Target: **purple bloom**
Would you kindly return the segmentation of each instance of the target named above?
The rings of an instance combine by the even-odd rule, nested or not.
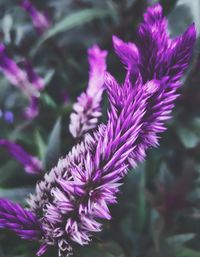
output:
[[[39,34],[41,34],[45,32],[50,27],[50,23],[47,17],[42,13],[35,8],[29,0],[24,0],[21,5],[24,10],[28,13],[32,20],[34,26]]]
[[[108,72],[105,77],[105,85],[110,105],[108,112],[108,119],[106,124],[99,125],[96,131],[86,134],[82,141],[63,159],[59,160],[58,165],[52,169],[36,187],[36,193],[30,197],[28,201],[31,211],[36,214],[41,223],[42,229],[42,235],[41,239],[43,243],[37,255],[43,254],[48,245],[57,245],[59,252],[59,256],[69,256],[75,244],[86,245],[91,241],[92,233],[102,230],[101,219],[111,220],[111,216],[108,206],[117,202],[117,194],[123,178],[129,168],[135,166],[137,162],[143,160],[149,147],[157,145],[159,134],[165,130],[164,121],[170,118],[170,114],[174,105],[174,101],[177,97],[176,91],[180,84],[180,79],[188,65],[196,37],[194,26],[190,27],[183,35],[173,40],[168,35],[166,31],[166,20],[163,16],[161,6],[157,4],[148,9],[144,17],[144,22],[140,26],[138,32],[138,41],[135,45],[131,43],[126,43],[114,37],[114,47],[127,69],[125,81],[121,86]]]
[[[7,123],[13,123],[14,119],[14,116],[12,112],[10,111],[5,111],[4,114],[4,118]]]
[[[0,108],[0,119],[3,118],[4,120],[5,121],[10,124],[12,124],[14,121],[14,116],[13,112],[8,110],[4,111],[3,112]]]
[[[90,67],[90,76],[87,90],[80,95],[77,100],[73,107],[74,111],[70,117],[71,121],[69,127],[70,132],[75,138],[83,136],[83,134],[97,126],[98,120],[101,115],[101,108],[100,103],[101,105],[102,96],[104,88],[104,76],[106,69],[106,60],[107,52],[102,50],[96,45],[88,50],[88,56]]]
[[[138,140],[138,144],[135,149],[130,155],[129,160],[134,168],[138,160],[142,161],[145,156],[146,149],[153,145],[158,145],[158,137],[156,134],[165,130],[164,121],[170,118],[171,111],[174,106],[173,101],[180,95],[175,91],[181,86],[180,79],[188,65],[191,56],[196,35],[194,25],[190,26],[183,35],[174,39],[170,38],[167,31],[167,22],[166,18],[162,16],[162,10],[161,5],[157,4],[152,7],[150,7],[144,15],[144,22],[139,26],[138,33],[138,40],[134,46],[132,43],[126,43],[116,37],[113,38],[114,48],[124,64],[128,69],[127,77],[131,79],[135,77],[134,76],[139,71],[142,77],[143,83],[152,80],[156,83],[160,83],[157,92],[148,104],[145,117],[146,121],[143,125],[140,136]],[[152,116],[152,110],[156,112],[156,116]]]
[[[195,39],[195,30],[193,25],[181,36],[174,40],[168,38],[165,22],[160,5],[149,8],[145,16],[145,21],[139,28],[138,37],[141,42],[136,45],[124,43],[115,37],[114,42],[116,51],[127,68],[127,75],[124,83],[121,87],[111,75],[107,74],[105,82],[110,104],[107,124],[99,126],[98,130],[92,134],[87,134],[81,143],[72,149],[65,159],[59,161],[58,166],[52,169],[37,186],[35,195],[31,196],[29,203],[33,212],[40,213],[39,217],[42,223],[45,234],[44,242],[48,245],[57,244],[60,256],[70,255],[74,242],[83,245],[90,243],[92,233],[100,231],[101,227],[100,219],[110,219],[109,205],[115,203],[121,180],[129,168],[135,166],[137,162],[144,159],[147,148],[158,145],[158,133],[165,131],[164,121],[170,118],[170,114],[174,105],[174,101],[178,96],[176,91],[180,84],[179,80],[186,68],[190,59]],[[146,40],[151,47],[148,51],[143,50]],[[144,66],[146,61],[149,66]],[[144,32],[140,29],[144,27]]]
[[[40,94],[40,93],[44,88],[45,84],[42,78],[37,75],[33,69],[30,63],[26,61],[24,65],[25,70],[22,70],[13,60],[8,57],[5,51],[5,48],[3,44],[0,44],[0,69],[11,84],[19,88],[22,92],[22,93],[26,95],[30,103],[30,104],[25,113],[25,116],[30,119],[35,118],[37,115],[39,111],[38,102]]]
[[[28,79],[26,72],[21,69],[13,60],[8,57],[5,51],[5,46],[2,44],[0,44],[0,69],[11,84],[21,89],[24,94],[28,97],[36,96],[37,97],[39,96],[39,92],[38,92],[37,88],[33,87],[33,85],[31,85]]]
[[[0,146],[4,147],[9,153],[9,154],[24,166],[26,172],[30,174],[41,174],[42,168],[42,164],[40,160],[36,157],[29,155],[22,147],[15,143],[8,141],[9,140],[0,139]]]
[[[19,236],[23,239],[30,240],[39,240],[41,236],[41,228],[38,221],[36,216],[31,212],[22,208],[19,204],[13,203],[9,201],[4,199],[0,199],[0,228],[9,229],[13,231]]]

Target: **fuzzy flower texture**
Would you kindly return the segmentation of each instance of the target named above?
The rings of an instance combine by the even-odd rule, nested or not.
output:
[[[7,56],[5,45],[1,43],[0,44],[0,70],[5,76],[10,83],[14,86],[20,89],[27,98],[29,102],[28,106],[25,110],[25,117],[28,119],[32,119],[36,117],[38,115],[39,111],[39,102],[40,92],[44,89],[45,85],[44,81],[41,77],[36,74],[31,65],[30,62],[26,61],[23,62],[24,69],[21,69],[14,60]]]
[[[80,143],[72,148],[71,152],[64,158],[59,160],[58,165],[51,170],[36,187],[36,193],[28,198],[29,210],[22,211],[21,207],[5,200],[0,201],[0,227],[11,229],[24,239],[35,239],[42,243],[37,255],[42,255],[49,246],[53,245],[58,248],[59,256],[65,257],[71,254],[76,244],[85,245],[91,241],[92,234],[102,230],[101,220],[111,220],[109,205],[117,203],[117,194],[123,178],[129,169],[144,159],[148,148],[158,145],[159,134],[165,130],[164,122],[170,118],[174,104],[174,100],[178,97],[177,90],[181,84],[180,80],[187,67],[191,57],[196,37],[194,25],[190,26],[184,34],[172,40],[167,31],[167,20],[163,15],[161,6],[157,4],[147,9],[144,15],[144,20],[139,26],[137,33],[137,39],[135,43],[126,43],[114,36],[113,41],[115,51],[120,58],[126,69],[125,82],[121,86],[110,73],[106,73],[104,85],[110,104],[108,111],[107,122],[99,125],[96,129],[85,135]]]
[[[90,77],[88,85],[87,90],[80,95],[77,100],[73,107],[74,111],[70,117],[71,121],[69,127],[70,132],[74,138],[79,138],[89,131],[97,126],[98,120],[101,115],[101,104],[102,96],[104,88],[104,76],[106,69],[106,61],[107,51],[101,51],[97,45],[95,45],[88,50],[89,61],[90,67]]]

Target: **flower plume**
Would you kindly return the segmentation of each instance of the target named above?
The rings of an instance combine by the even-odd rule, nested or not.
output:
[[[36,74],[31,65],[30,62],[26,61],[24,63],[24,70],[19,67],[16,63],[15,61],[8,57],[6,53],[5,46],[2,44],[0,44],[0,69],[11,84],[20,89],[24,95],[28,98],[29,102],[29,106],[26,108],[25,113],[26,118],[31,119],[35,118],[38,114],[39,110],[39,101],[40,93],[44,88],[45,84],[43,79],[39,76]]]
[[[77,100],[73,107],[74,112],[72,113],[70,118],[71,120],[69,127],[70,132],[75,138],[83,136],[83,134],[96,127],[98,120],[101,115],[101,106],[100,106],[102,98],[104,81],[104,74],[106,70],[106,60],[107,52],[101,50],[96,44],[88,50],[88,56],[90,68],[89,81],[88,85],[87,90],[80,95]]]
[[[37,10],[33,4],[28,0],[24,0],[21,5],[24,10],[28,13],[32,20],[34,26],[38,33],[41,34],[45,32],[50,26],[50,22],[46,16],[41,12]]]
[[[21,146],[17,144],[4,139],[0,139],[0,146],[5,148],[10,154],[10,155],[18,161],[23,165],[26,172],[30,174],[40,174],[42,170],[42,164],[40,160],[36,157],[29,155]]]
[[[29,97],[33,96],[38,97],[39,95],[39,93],[37,89],[31,85],[28,79],[28,77],[25,71],[24,71],[11,59],[7,56],[5,46],[2,44],[0,44],[0,69],[11,84],[21,89],[26,96]]]
[[[36,216],[31,212],[22,208],[19,204],[13,203],[8,200],[2,199],[0,199],[0,228],[9,229],[13,231],[19,236],[23,239],[30,240],[39,240],[41,236],[41,228]]]
[[[101,219],[111,220],[111,215],[108,206],[117,202],[117,194],[123,178],[129,169],[145,158],[147,149],[158,144],[159,135],[166,129],[164,122],[170,118],[174,103],[178,95],[176,91],[181,84],[180,79],[187,67],[191,57],[196,36],[193,24],[182,36],[172,40],[167,33],[167,21],[163,16],[161,6],[157,4],[147,9],[144,18],[144,22],[139,26],[136,44],[126,43],[116,37],[113,38],[114,48],[126,68],[126,76],[123,85],[119,84],[111,74],[105,73],[105,88],[110,104],[107,115],[107,123],[99,125],[95,131],[85,134],[81,142],[72,148],[71,152],[64,158],[59,160],[58,165],[50,171],[36,187],[36,193],[28,199],[30,210],[35,213],[41,223],[43,231],[42,239],[43,243],[38,253],[40,256],[49,245],[57,245],[60,256],[65,257],[71,254],[75,244],[84,245],[89,243],[94,232],[99,232],[102,228]]]

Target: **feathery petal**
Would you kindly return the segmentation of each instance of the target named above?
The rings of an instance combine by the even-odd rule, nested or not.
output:
[[[70,122],[69,129],[73,137],[77,138],[83,136],[83,134],[96,127],[100,116],[101,116],[101,108],[100,103],[101,105],[102,96],[104,88],[103,89],[104,79],[104,74],[106,70],[106,60],[107,52],[101,50],[96,44],[88,50],[88,56],[90,67],[89,81],[87,90],[80,95],[77,100],[73,107],[74,111],[70,117]]]
[[[39,240],[41,237],[42,231],[39,223],[37,218],[34,213],[30,212],[31,211],[26,210],[16,203],[12,203],[11,201],[3,199],[0,199],[0,228],[9,229],[13,231],[20,237],[23,239],[30,240]]]
[[[40,174],[42,170],[42,164],[40,160],[36,157],[30,155],[19,145],[15,143],[8,141],[9,140],[0,139],[0,146],[5,148],[13,158],[14,158],[23,165],[26,172],[30,174]]]

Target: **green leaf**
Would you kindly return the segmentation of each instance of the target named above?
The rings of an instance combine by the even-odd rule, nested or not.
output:
[[[168,17],[170,34],[173,36],[175,36],[179,35],[184,32],[191,23],[194,22],[194,19],[189,8],[184,4],[177,4],[175,8],[173,10],[169,15]]]
[[[44,78],[44,82],[46,86],[51,80],[55,73],[55,70],[53,69],[49,69],[51,70],[48,70],[45,77]]]
[[[182,248],[176,251],[175,257],[198,257],[200,256],[200,252],[184,247],[182,247]]]
[[[4,35],[4,40],[6,44],[9,44],[10,43],[12,39],[11,38],[11,34],[13,23],[13,17],[9,14],[7,14],[3,17],[2,22],[2,28]]]
[[[193,118],[190,122],[191,124],[191,127],[196,134],[200,137],[200,118],[198,117]]]
[[[41,97],[43,102],[48,106],[54,109],[55,108],[57,107],[55,102],[51,97],[51,96],[46,93],[43,93]]]
[[[200,137],[191,129],[186,127],[180,126],[177,129],[177,134],[180,140],[185,147],[186,148],[192,148],[196,147],[200,140]]]
[[[52,166],[56,164],[60,156],[60,152],[61,136],[61,120],[59,117],[55,124],[53,128],[48,141],[46,154],[45,163],[45,167],[47,170],[51,168],[52,168]]]
[[[56,35],[61,32],[71,29],[75,27],[83,24],[97,18],[102,18],[111,14],[107,11],[102,9],[83,9],[85,10],[78,11],[69,15],[62,20],[58,22],[55,26],[48,30],[46,34],[44,36],[42,40],[42,42]]]
[[[98,18],[103,18],[107,16],[111,16],[112,14],[112,12],[107,10],[94,8],[92,9],[86,9],[74,12],[75,13],[70,14],[66,17],[61,20],[48,30],[41,39],[38,43],[34,50],[33,50],[32,54],[34,54],[40,46],[42,44],[48,39],[52,38],[53,37],[59,33],[68,31],[69,30],[76,27],[84,24]]]
[[[174,235],[168,238],[167,240],[168,244],[173,245],[176,247],[180,246],[187,242],[195,237],[195,234],[193,233],[190,233],[186,234]]]
[[[47,148],[45,143],[44,142],[44,141],[41,135],[38,130],[35,132],[36,145],[37,143],[39,155],[40,159],[44,165],[45,161],[46,149]]]
[[[198,34],[199,34],[200,30],[200,1],[198,0],[179,0],[178,3],[178,5],[185,5],[188,9],[192,16],[192,19],[195,24]]]

